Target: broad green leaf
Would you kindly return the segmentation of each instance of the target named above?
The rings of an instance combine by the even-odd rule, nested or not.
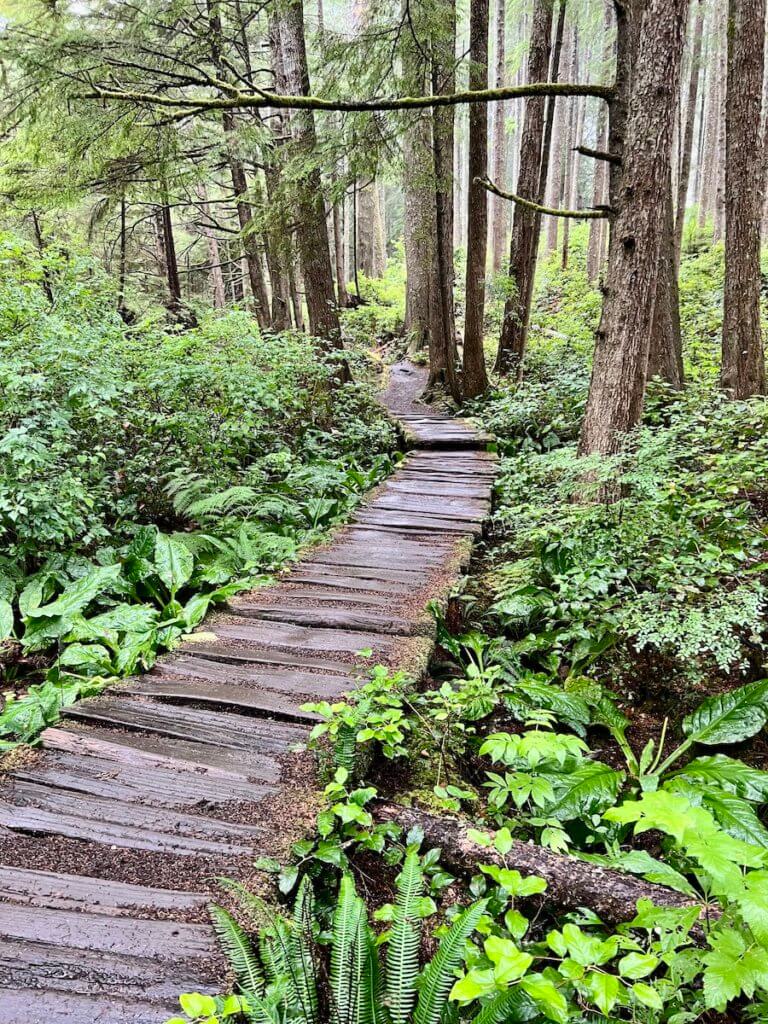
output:
[[[0,641],[4,640],[12,635],[14,626],[14,612],[10,601],[0,597]]]
[[[55,618],[60,617],[70,619],[85,608],[95,597],[108,590],[121,574],[121,567],[118,563],[113,565],[98,567],[67,586],[66,590],[54,601],[46,605],[27,610],[27,618]]]
[[[698,785],[707,787],[714,786],[754,802],[768,802],[768,773],[752,767],[739,760],[720,754],[702,756],[693,760],[683,768],[667,776],[669,779],[683,778]]]
[[[214,999],[210,996],[197,993],[187,993],[180,996],[179,1000],[183,1010],[192,1018],[214,1014],[216,1011],[216,1004]]]
[[[567,821],[589,815],[600,813],[615,802],[625,775],[600,762],[587,761],[573,771],[562,776],[562,782],[557,781],[555,801],[544,808],[544,814],[562,821]]]
[[[512,941],[496,936],[491,936],[484,944],[484,949],[487,957],[494,965],[495,983],[499,986],[505,986],[520,979],[527,971],[533,962],[532,956],[518,949]]]
[[[97,644],[84,645],[79,643],[74,643],[65,648],[59,660],[60,665],[72,668],[78,668],[87,673],[98,674],[109,674],[111,670],[111,657],[109,652],[104,646]]]
[[[618,969],[621,976],[633,980],[644,978],[655,970],[659,963],[658,958],[651,954],[644,954],[636,952],[631,952],[620,959],[618,965]]]
[[[520,986],[536,1003],[540,1011],[548,1018],[560,1024],[564,1024],[568,1019],[568,1008],[566,998],[558,989],[553,982],[541,975],[531,975],[521,979]]]
[[[617,1002],[620,986],[620,982],[617,976],[605,973],[591,972],[585,979],[585,987],[589,997],[604,1015],[608,1016]]]
[[[643,1005],[651,1009],[662,1010],[664,1005],[663,1001],[658,991],[649,984],[643,982],[639,982],[631,986],[631,991],[634,997]]]
[[[732,691],[707,698],[695,711],[683,720],[683,730],[689,740],[708,745],[739,742],[756,734],[765,724],[768,717],[768,680],[761,680]]]
[[[178,540],[163,534],[157,534],[155,545],[155,567],[158,575],[173,595],[191,578],[194,567],[194,557],[189,549]]]

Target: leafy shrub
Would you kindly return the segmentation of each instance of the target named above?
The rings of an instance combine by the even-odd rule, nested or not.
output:
[[[72,253],[50,251],[42,258],[11,235],[0,235],[0,641],[13,637],[21,643],[1,654],[9,676],[14,673],[14,651],[58,654],[62,673],[105,677],[134,671],[202,618],[209,601],[224,598],[227,583],[243,587],[296,555],[297,549],[346,516],[360,496],[388,471],[395,434],[366,383],[334,386],[334,364],[320,359],[311,339],[298,333],[261,334],[254,320],[242,310],[205,319],[197,329],[173,332],[149,320],[128,328],[116,313],[112,288],[87,259]],[[175,585],[163,577],[157,552],[171,544],[185,570]],[[22,712],[14,712],[0,730],[29,739],[32,730],[12,726]],[[358,376],[366,377],[365,357],[349,353]],[[52,304],[40,284],[44,275],[53,290]],[[106,584],[92,590],[83,582],[97,578]],[[117,625],[122,608],[131,626]],[[83,653],[83,643],[102,648]],[[85,637],[81,618],[91,623]]]

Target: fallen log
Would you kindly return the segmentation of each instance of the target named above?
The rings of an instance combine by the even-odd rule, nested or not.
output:
[[[414,827],[422,829],[428,846],[441,848],[441,863],[457,875],[475,874],[480,863],[515,869],[523,874],[535,874],[547,881],[546,901],[561,909],[570,910],[582,907],[590,908],[609,924],[623,923],[635,917],[638,899],[649,899],[658,907],[675,908],[697,905],[696,901],[667,887],[618,871],[583,861],[575,857],[556,853],[532,843],[514,841],[511,850],[503,857],[492,847],[482,846],[469,837],[470,822],[447,816],[440,816],[392,803],[379,803],[373,813],[378,822],[392,822],[408,830]]]

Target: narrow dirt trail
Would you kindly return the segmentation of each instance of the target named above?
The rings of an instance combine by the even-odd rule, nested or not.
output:
[[[378,663],[419,675],[433,647],[434,627],[425,605],[448,594],[465,565],[488,510],[495,467],[484,438],[468,425],[418,405],[425,373],[403,363],[393,369],[382,402],[401,423],[413,451],[328,545],[314,549],[274,586],[240,596],[175,652],[160,659],[154,670],[67,709],[62,725],[44,732],[41,745],[0,782],[0,1022],[13,1024],[159,1024],[176,1010],[178,992],[217,990],[224,973],[205,908],[215,892],[215,876],[251,877],[256,856],[284,852],[311,819],[316,794],[312,756],[292,753],[306,738],[314,716],[300,709],[307,700],[332,699],[353,688],[366,667]]]

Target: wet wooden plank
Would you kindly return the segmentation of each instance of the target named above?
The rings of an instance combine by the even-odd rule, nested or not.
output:
[[[405,636],[430,635],[433,630],[426,619],[416,620],[364,609],[332,607],[327,606],[307,607],[300,604],[281,603],[274,605],[266,601],[254,605],[245,601],[231,602],[234,611],[245,618],[252,617],[312,627],[369,631],[381,634]]]
[[[3,901],[41,908],[67,910],[82,910],[113,916],[135,916],[138,910],[175,912],[181,914],[204,907],[208,900],[204,894],[173,890],[152,888],[133,884],[52,872],[0,866],[0,891]]]
[[[257,827],[230,823],[222,820],[136,803],[131,803],[83,794],[53,786],[15,780],[12,789],[13,803],[0,801],[0,820],[15,831],[65,836],[120,847],[183,855],[247,856],[264,832]]]
[[[301,726],[290,723],[198,708],[171,706],[148,698],[124,697],[110,694],[77,702],[65,710],[66,718],[104,722],[126,728],[141,730],[201,744],[246,749],[254,756],[264,753],[281,753],[287,751],[290,744],[302,741],[305,737],[305,731]]]
[[[69,789],[75,792],[117,800],[140,802],[153,806],[176,808],[197,805],[212,806],[229,803],[233,800],[256,802],[275,792],[275,785],[250,782],[241,778],[194,775],[168,766],[152,767],[146,762],[138,767],[102,757],[48,750],[44,756],[29,766],[23,766],[14,771],[14,778]]]
[[[243,621],[235,623],[225,623],[217,625],[217,632],[220,636],[251,643],[260,643],[276,647],[292,647],[302,651],[355,654],[364,649],[391,649],[394,638],[371,632],[328,628],[324,629],[258,619]]]
[[[252,779],[269,783],[277,781],[281,775],[280,765],[275,759],[258,758],[239,748],[225,747],[181,740],[163,735],[121,730],[104,725],[83,722],[73,729],[49,729],[43,733],[41,739],[44,747],[67,750],[90,749],[94,751],[109,749],[112,756],[138,766],[145,764],[169,764],[180,770],[189,770],[191,789],[197,775],[214,774],[220,778],[241,781]]]
[[[395,569],[382,565],[377,567],[355,566],[343,566],[343,572],[339,565],[327,563],[319,555],[303,563],[290,573],[289,579],[320,575],[326,577],[334,577],[340,581],[347,580],[360,580],[364,583],[377,585],[382,582],[408,588],[415,586],[425,578],[423,572],[406,569]]]
[[[37,989],[16,986],[9,988],[0,988],[4,1024],[162,1024],[178,1006],[178,1001],[161,1005],[142,998],[122,998],[104,993],[87,995],[71,993],[64,1000],[57,989]]]
[[[123,693],[207,704],[229,708],[242,712],[261,712],[292,721],[313,723],[319,719],[315,714],[301,710],[302,699],[297,700],[275,690],[260,690],[239,685],[204,681],[197,682],[169,679],[161,675],[152,675],[131,681],[119,687],[119,692]]]
[[[442,533],[474,534],[479,532],[481,524],[480,519],[469,522],[460,521],[414,512],[397,512],[389,510],[377,510],[372,508],[360,514],[359,521],[364,524],[370,524],[376,526],[385,526],[389,523],[393,529],[403,529],[415,531]]]
[[[80,1001],[78,997],[91,997],[99,993],[119,1005],[122,998],[136,999],[138,1006],[166,1007],[173,1012],[178,1006],[178,996],[185,991],[216,992],[215,977],[212,971],[196,970],[183,963],[175,965],[149,958],[91,950],[87,951],[39,942],[0,940],[0,1008],[3,1024],[9,1024],[4,1014],[7,1005],[5,989],[34,985],[35,989],[29,990],[29,1008],[38,1008],[40,996],[53,989],[60,994],[60,1005],[69,1009]],[[155,1019],[162,1022],[172,1014],[165,1013]],[[103,1019],[113,1021],[112,1008],[109,1004],[109,1015]],[[50,1017],[32,1018],[36,1022],[47,1022]]]
[[[194,650],[196,657],[217,663],[236,666],[238,669],[255,667],[259,669],[276,670],[283,668],[292,668],[326,672],[330,676],[338,676],[345,672],[350,672],[355,668],[350,663],[335,659],[328,654],[321,656],[314,656],[309,652],[297,650],[282,651],[264,644],[237,645],[216,640],[189,645],[188,650]]]
[[[289,664],[266,665],[250,660],[237,663],[229,661],[215,661],[205,657],[189,655],[177,655],[166,660],[152,675],[161,674],[163,678],[178,677],[243,686],[251,685],[289,695],[322,697],[342,691],[356,685],[357,677],[348,664],[336,663],[333,671],[323,668],[327,664],[321,659],[310,659],[317,670],[293,668],[289,659]],[[293,659],[301,665],[306,666],[307,660]]]
[[[131,917],[120,917],[77,911],[40,908],[0,902],[0,931],[6,939],[37,942],[85,951],[93,951],[154,958],[160,961],[180,962],[217,956],[217,950],[212,929],[206,925],[163,920],[148,920]]]

